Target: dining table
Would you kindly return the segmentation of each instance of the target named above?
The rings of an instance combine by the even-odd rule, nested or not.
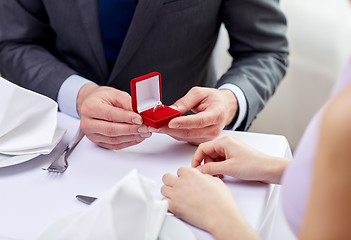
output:
[[[162,185],[162,176],[166,173],[176,174],[180,167],[190,167],[192,157],[197,147],[186,142],[178,141],[167,135],[155,133],[149,138],[134,146],[119,150],[110,150],[102,148],[95,144],[85,136],[68,158],[69,165],[65,173],[53,173],[42,169],[49,166],[61,153],[74,136],[80,124],[80,120],[59,112],[58,116],[57,127],[68,131],[50,154],[41,155],[20,163],[0,168],[0,239],[36,239],[47,229],[61,219],[77,212],[84,211],[89,206],[77,200],[75,196],[79,194],[89,196],[100,197],[132,170],[136,169],[139,174],[155,181],[158,190],[155,194],[155,199],[162,199],[162,195],[159,191]],[[245,181],[224,175],[223,181],[230,190],[243,215],[250,225],[260,234],[263,239],[269,239],[274,224],[280,188],[276,185],[253,181]],[[257,149],[273,156],[291,158],[291,153],[288,141],[284,136],[258,133],[223,130],[219,137],[228,136],[237,138]],[[201,240],[214,239],[209,233],[184,222],[190,229],[196,238]],[[126,219],[126,221],[133,221],[133,219]]]

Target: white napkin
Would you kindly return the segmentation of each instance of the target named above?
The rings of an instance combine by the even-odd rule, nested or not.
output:
[[[54,147],[62,137],[65,131],[56,129],[57,121],[57,103],[51,99],[47,97],[20,87],[0,77],[0,153],[4,154],[13,155],[31,154],[35,153],[44,154],[50,153]]]
[[[154,200],[154,194],[156,187],[156,183],[149,179],[139,175],[136,170],[133,170],[120,181],[109,191],[97,200],[67,226],[57,239],[75,239],[94,240],[98,239],[111,240],[156,240],[158,236],[168,208],[168,202],[165,200]]]

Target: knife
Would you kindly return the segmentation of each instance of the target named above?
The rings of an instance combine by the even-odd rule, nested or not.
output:
[[[76,198],[80,201],[86,204],[90,205],[92,203],[96,200],[98,199],[95,197],[88,196],[82,195],[76,195]]]

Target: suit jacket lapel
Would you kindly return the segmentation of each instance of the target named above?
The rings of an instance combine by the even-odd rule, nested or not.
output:
[[[100,72],[105,80],[108,76],[108,68],[104,50],[101,38],[100,28],[99,24],[98,7],[98,0],[78,0],[77,3],[79,9],[78,11],[81,16],[82,21],[85,28],[87,32],[87,38],[88,38],[93,52],[95,56],[96,64],[99,68]]]
[[[115,79],[131,58],[143,40],[149,29],[152,25],[155,19],[157,13],[162,3],[162,0],[140,0],[137,6],[131,23],[126,36],[113,69],[108,82],[109,83],[114,79]]]

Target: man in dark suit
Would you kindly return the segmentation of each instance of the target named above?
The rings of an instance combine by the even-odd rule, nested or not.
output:
[[[29,89],[51,97],[58,102],[61,111],[81,118],[81,126],[87,137],[100,146],[113,149],[119,149],[137,144],[155,132],[168,134],[176,139],[196,144],[215,138],[225,126],[240,130],[246,130],[272,94],[286,72],[288,49],[285,35],[286,20],[278,5],[278,0],[79,0],[0,0],[0,72],[9,80]],[[132,111],[129,84],[131,79],[156,70],[162,74],[163,103],[177,109],[184,114],[190,110],[196,114],[179,117],[172,120],[167,127],[156,130],[144,125],[140,116]],[[216,79],[211,59],[211,55],[222,22],[228,31],[230,40],[229,52],[233,57],[233,64],[220,79]]]

